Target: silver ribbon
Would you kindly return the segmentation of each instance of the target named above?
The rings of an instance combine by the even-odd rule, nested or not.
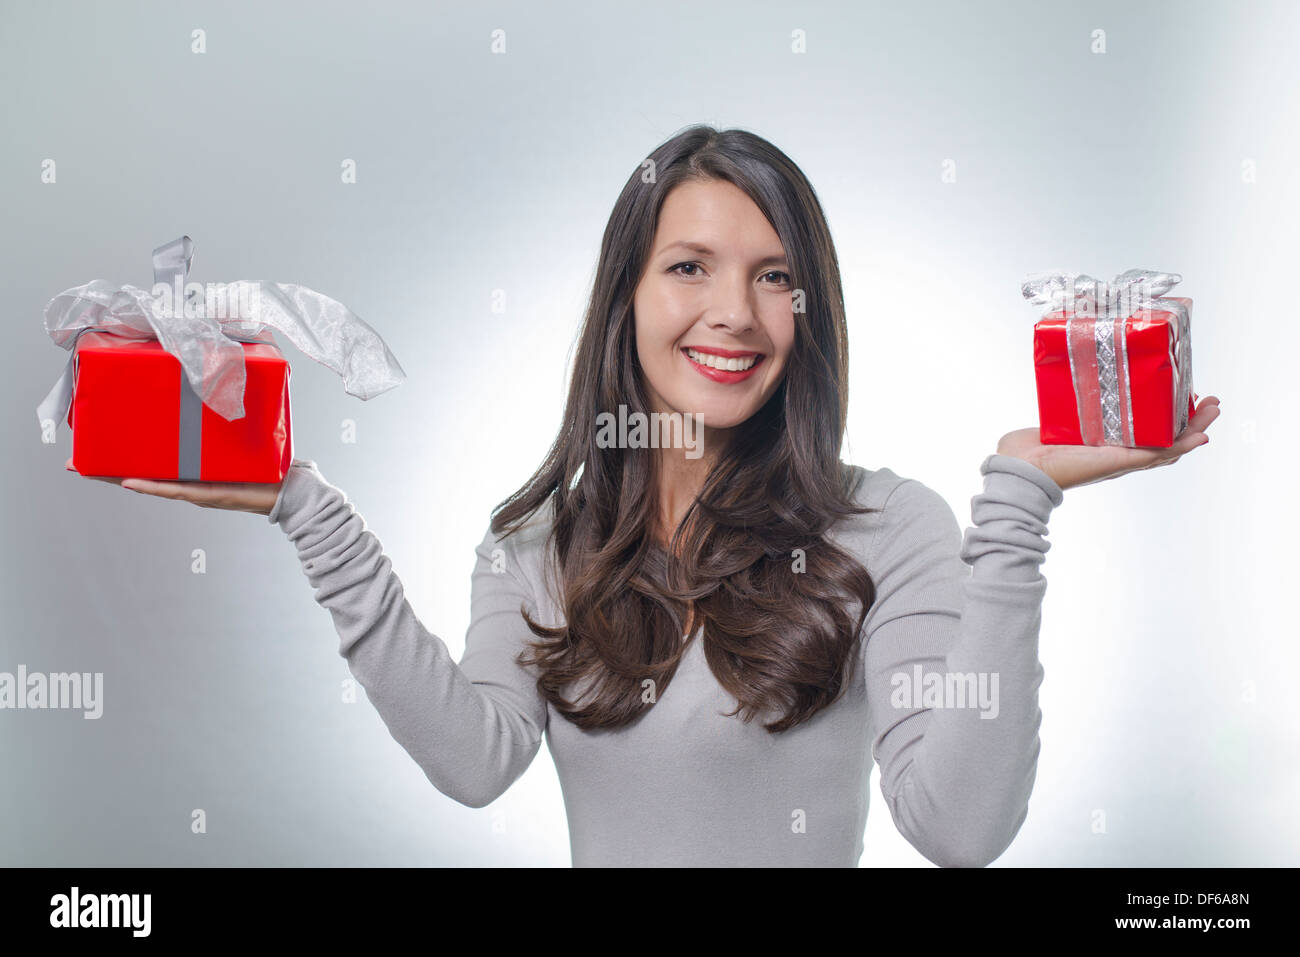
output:
[[[1127,348],[1127,319],[1142,309],[1173,314],[1170,356],[1173,372],[1174,432],[1176,437],[1186,427],[1192,386],[1190,316],[1183,303],[1162,297],[1182,280],[1179,274],[1131,268],[1107,283],[1085,274],[1050,272],[1033,274],[1022,283],[1022,295],[1033,304],[1045,305],[1044,315],[1063,310],[1067,313],[1066,335],[1083,445],[1135,446]]]
[[[365,401],[393,388],[405,380],[404,372],[377,332],[339,302],[305,287],[257,280],[190,288],[204,293],[203,308],[190,304],[185,288],[193,253],[193,243],[186,235],[153,250],[154,286],[151,291],[94,280],[56,295],[45,307],[45,328],[55,343],[71,352],[66,367],[36,411],[40,425],[52,420],[55,431],[66,418],[71,403],[79,337],[94,329],[129,338],[155,339],[181,362],[180,400],[181,404],[180,479],[197,479],[203,404],[229,421],[244,417],[243,399],[246,380],[242,342],[274,342],[267,329],[280,330],[300,351],[343,377],[345,391]],[[223,303],[244,304],[248,315],[221,316]]]

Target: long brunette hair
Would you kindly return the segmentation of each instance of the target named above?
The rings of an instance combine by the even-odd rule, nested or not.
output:
[[[605,227],[595,280],[577,348],[563,422],[546,459],[529,481],[493,511],[492,531],[516,530],[544,505],[553,515],[544,550],[561,571],[565,625],[547,628],[520,609],[536,640],[516,660],[539,668],[538,691],[569,720],[585,730],[618,728],[636,720],[666,691],[687,648],[682,638],[687,601],[693,601],[709,667],[748,722],[761,712],[780,717],[762,726],[774,734],[806,721],[839,698],[853,679],[863,623],[875,596],[874,581],[857,559],[823,536],[842,517],[879,510],[854,503],[850,469],[839,461],[847,411],[847,330],[838,262],[821,205],[802,171],[773,144],[748,131],[695,124],[658,146],[627,180]],[[662,203],[673,187],[690,180],[724,180],[745,191],[772,224],[786,253],[794,294],[805,297],[795,312],[795,336],[782,382],[761,409],[735,429],[665,551],[653,537],[657,513],[658,451],[652,448],[604,448],[597,444],[598,414],[625,406],[648,417],[651,409],[635,348],[633,295],[648,261]],[[584,685],[579,694],[565,697],[574,682]]]

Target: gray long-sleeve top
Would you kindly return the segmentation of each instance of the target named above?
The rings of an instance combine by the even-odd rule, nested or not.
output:
[[[614,731],[586,732],[567,721],[535,690],[536,671],[513,660],[533,636],[518,611],[523,603],[535,619],[553,625],[564,621],[551,567],[541,561],[548,517],[537,514],[517,533],[499,539],[489,530],[477,548],[472,575],[471,619],[461,662],[417,619],[379,541],[341,490],[327,482],[314,461],[294,461],[268,519],[291,538],[317,600],[334,618],[342,655],[393,735],[439,791],[465,805],[483,808],[503,793],[529,767],[545,735],[563,790],[574,866],[856,866],[863,851],[872,757],[881,767],[880,789],[898,831],[930,861],[943,866],[984,866],[1003,854],[1026,818],[1039,750],[1041,668],[1038,652],[1048,517],[1064,493],[1046,473],[1019,458],[993,454],[980,465],[985,490],[971,499],[973,525],[962,534],[947,501],[916,479],[856,467],[856,501],[884,509],[841,522],[829,534],[865,564],[878,589],[864,626],[863,665],[843,697],[808,721],[776,736],[725,713],[738,705],[709,671],[698,632],[673,680],[639,721]]]

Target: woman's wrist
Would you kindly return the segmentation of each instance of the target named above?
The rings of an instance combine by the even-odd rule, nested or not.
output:
[[[1007,473],[1018,476],[1038,487],[1053,508],[1063,502],[1064,490],[1051,473],[1042,468],[1038,461],[1019,455],[1002,452],[995,452],[984,460],[981,466],[981,474],[987,476],[992,472]]]

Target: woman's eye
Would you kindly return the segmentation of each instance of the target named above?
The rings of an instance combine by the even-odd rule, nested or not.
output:
[[[669,272],[684,276],[688,278],[693,278],[699,274],[699,264],[694,262],[683,262],[670,267]],[[763,274],[763,278],[776,277],[776,284],[789,284],[791,279],[788,273],[773,270]],[[682,270],[692,270],[687,272]]]

